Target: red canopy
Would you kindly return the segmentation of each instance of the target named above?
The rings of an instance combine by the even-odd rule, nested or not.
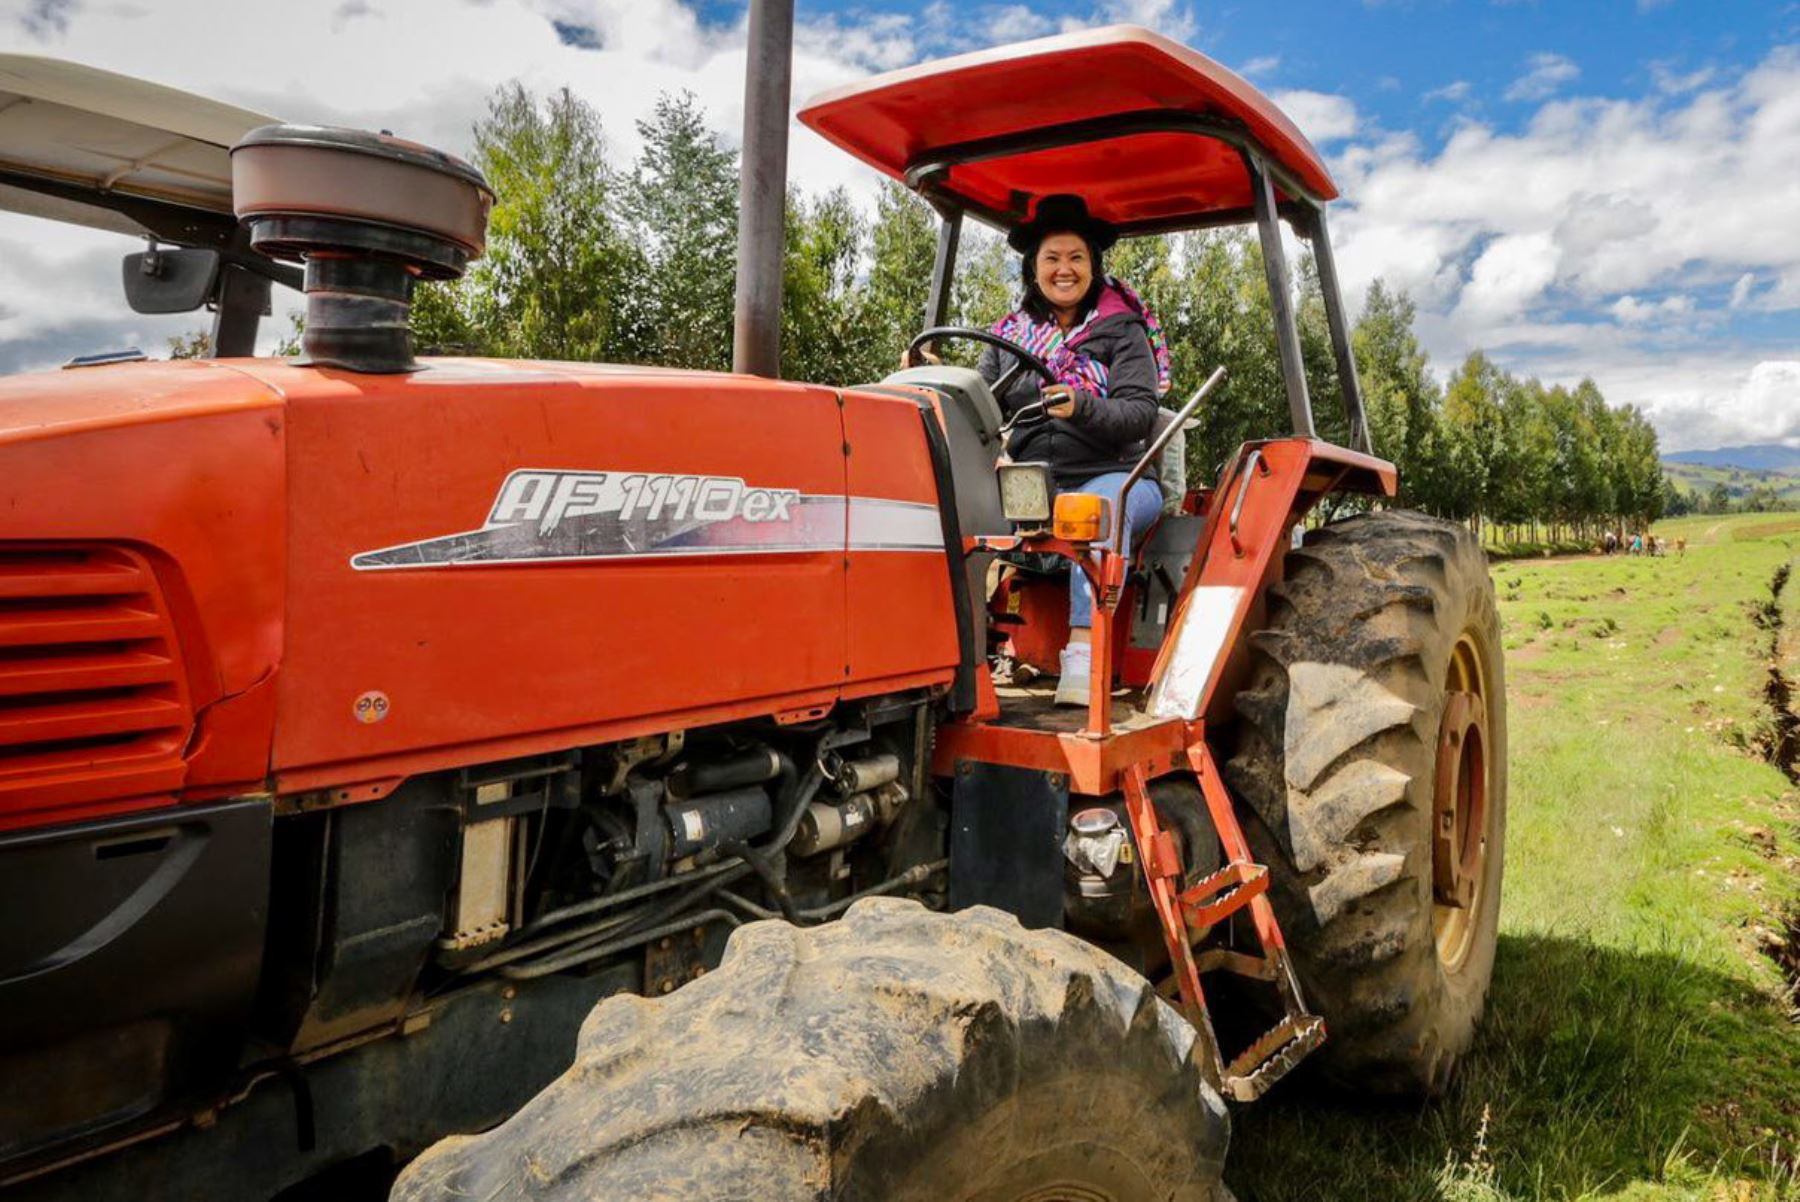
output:
[[[1158,34],[1135,26],[1114,26],[986,50],[888,73],[815,96],[799,113],[800,120],[831,142],[884,173],[967,207],[1009,227],[1026,216],[1034,198],[1063,191],[1080,194],[1094,215],[1129,230],[1198,225],[1247,214],[1252,202],[1251,183],[1234,140],[1261,152],[1284,196],[1304,195],[1323,203],[1338,193],[1317,151],[1282,112],[1248,82],[1209,58]]]

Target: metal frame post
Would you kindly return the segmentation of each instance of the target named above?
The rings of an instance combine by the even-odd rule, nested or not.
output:
[[[271,281],[228,262],[220,264],[215,296],[215,308],[211,334],[211,358],[253,357],[260,320],[270,303]]]
[[[925,329],[945,325],[948,320],[956,257],[959,249],[963,214],[960,209],[947,207],[939,210],[941,221],[939,226],[925,313]]]
[[[1250,180],[1281,364],[1295,435],[1306,438],[1316,437],[1294,309],[1291,300],[1289,277],[1280,231],[1273,181],[1260,157],[1246,152],[1244,159]]]
[[[1315,208],[1309,220],[1307,234],[1311,243],[1318,271],[1343,404],[1349,427],[1351,449],[1366,453],[1374,453],[1344,306],[1327,226],[1326,215],[1322,208]]]
[[[736,291],[733,336],[733,371],[772,377],[779,375],[789,109],[792,65],[793,0],[751,0],[749,9],[742,152],[740,174]]]

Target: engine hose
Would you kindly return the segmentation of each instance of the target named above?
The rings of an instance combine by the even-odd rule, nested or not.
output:
[[[772,855],[782,857],[784,863],[780,873],[765,855],[740,841],[724,845],[724,850],[740,858],[753,869],[782,915],[796,925],[800,925],[800,920],[785,884],[785,854],[778,848]]]
[[[692,872],[546,912],[521,928],[521,934],[535,933],[562,921],[616,907],[634,900],[685,885],[691,889],[671,904],[604,918],[589,924],[552,932],[494,953],[457,970],[464,975],[508,966],[530,956],[607,935],[620,939],[645,922],[664,922],[707,897],[715,890],[742,877],[747,871],[755,871],[778,903],[791,910],[792,904],[784,886],[785,864],[784,849],[797,832],[801,817],[823,783],[824,773],[818,761],[826,740],[820,739],[811,757],[813,765],[798,783],[793,759],[778,751],[777,795],[788,797],[787,817],[780,832],[765,848],[738,847],[739,856]],[[770,861],[780,858],[780,868]]]
[[[552,910],[538,916],[521,928],[521,933],[532,933],[568,920],[611,908],[680,886],[693,884],[708,877],[720,875],[739,865],[730,859],[680,876],[666,878]]]
[[[721,897],[757,919],[784,918],[799,925],[804,925],[804,921],[820,921],[832,917],[862,899],[885,894],[910,885],[921,883],[947,868],[949,863],[948,858],[921,864],[876,885],[825,905],[787,913],[774,911],[750,901],[740,895],[723,888],[718,891]]]
[[[656,939],[687,931],[712,922],[724,922],[733,927],[741,925],[736,916],[723,909],[711,909],[653,928],[624,937],[570,949],[558,955],[525,964],[508,965],[499,969],[499,975],[508,980],[528,980],[544,976],[625,951]]]
[[[662,921],[702,899],[715,888],[738,880],[750,871],[747,865],[734,862],[699,882],[686,882],[707,887],[675,900],[674,904],[659,909],[651,907],[621,915],[610,915],[594,922],[556,932],[503,949],[460,968],[458,973],[465,975],[496,969],[531,956],[620,931],[627,931],[645,921]]]
[[[812,765],[793,791],[792,804],[788,806],[786,815],[781,828],[770,842],[757,850],[767,854],[783,853],[796,834],[802,818],[824,781],[824,770],[820,760],[826,741],[822,739],[815,746],[811,757]],[[791,784],[795,778],[792,764],[784,755],[784,774],[777,779]]]

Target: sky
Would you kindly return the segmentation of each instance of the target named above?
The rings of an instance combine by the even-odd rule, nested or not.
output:
[[[1611,401],[1642,406],[1671,450],[1777,440],[1800,446],[1800,0],[1286,0],[1281,5],[1195,0],[1042,0],[1034,4],[939,0],[798,0],[794,96],[942,55],[1118,20],[1145,25],[1186,42],[1267,89],[1325,154],[1344,198],[1332,208],[1333,242],[1352,309],[1376,277],[1407,291],[1419,305],[1419,331],[1440,379],[1478,347],[1510,370],[1568,384],[1590,375]],[[232,0],[0,0],[0,53],[42,54],[132,74],[291,120],[377,127],[464,154],[488,94],[509,79],[539,91],[566,86],[595,106],[620,160],[636,152],[635,125],[663,91],[693,91],[726,142],[738,140],[746,18],[741,0]],[[197,316],[149,319],[125,311],[117,273],[132,240],[0,213],[0,372],[52,366],[77,353],[135,345],[158,354],[169,335],[198,327]],[[871,206],[877,177],[795,125],[789,171],[809,191],[841,186]]]

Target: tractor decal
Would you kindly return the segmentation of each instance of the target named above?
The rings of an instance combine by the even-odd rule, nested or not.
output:
[[[351,558],[352,568],[367,570],[569,560],[854,550],[943,551],[941,516],[934,505],[752,486],[740,478],[689,474],[519,469],[507,475],[481,529],[359,553]]]

